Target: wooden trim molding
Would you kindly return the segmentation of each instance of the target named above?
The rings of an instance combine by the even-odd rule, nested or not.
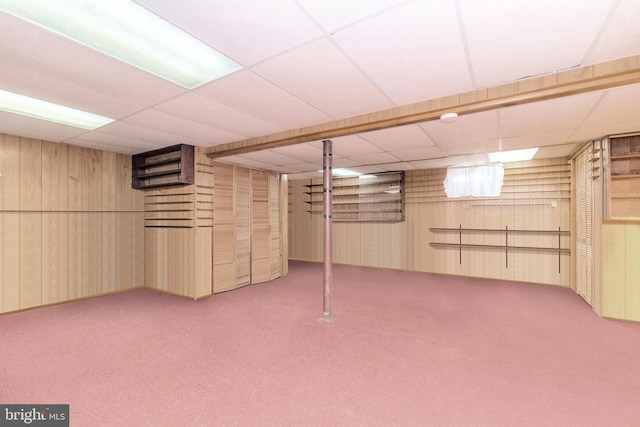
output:
[[[450,96],[424,101],[343,119],[210,147],[205,151],[208,156],[216,158],[337,137],[438,119],[443,113],[454,112],[463,115],[579,94],[599,90],[603,90],[632,84],[640,83],[640,54],[625,58],[598,64],[575,68],[551,74],[539,76]]]

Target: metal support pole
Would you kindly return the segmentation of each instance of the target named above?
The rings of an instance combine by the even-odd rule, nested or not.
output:
[[[324,229],[324,265],[323,288],[323,321],[333,321],[331,302],[332,294],[332,140],[323,140],[323,207]]]

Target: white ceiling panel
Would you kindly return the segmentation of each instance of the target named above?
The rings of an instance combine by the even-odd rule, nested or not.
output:
[[[640,85],[632,85],[606,91],[600,102],[584,122],[583,125],[589,127],[599,126],[603,124],[625,122],[639,119],[638,106],[640,103]]]
[[[135,125],[162,131],[168,134],[187,138],[201,143],[197,145],[206,146],[216,145],[242,138],[238,135],[227,132],[189,120],[160,111],[152,109],[148,109],[144,111],[126,118],[124,121]]]
[[[465,27],[468,46],[477,85],[484,87],[557,70],[561,70],[581,64],[591,45],[595,40],[615,0],[538,0],[534,1],[492,0],[489,8],[487,2],[475,0],[459,0]]]
[[[534,147],[557,145],[561,144],[567,141],[573,132],[572,128],[571,129],[560,130],[535,134],[527,134],[519,136],[509,137],[501,138],[499,151],[516,150]]]
[[[399,159],[403,161],[412,161],[446,157],[446,155],[439,147],[433,146],[432,147],[428,147],[416,149],[397,151],[393,151],[393,155]]]
[[[368,154],[363,154],[355,156],[352,156],[349,158],[359,164],[368,165],[366,164],[380,165],[388,163],[395,163],[400,160],[398,157],[387,152],[382,153]]]
[[[332,152],[333,156],[350,157],[365,153],[381,153],[383,150],[364,140],[358,135],[343,136],[345,137],[332,138]],[[323,150],[323,141],[315,141],[310,143],[310,144]]]
[[[298,0],[304,9],[328,32],[332,32],[340,28],[397,4],[401,3],[405,0],[352,0],[348,1],[340,0]]]
[[[190,0],[186,8],[184,3],[173,0],[136,0],[141,4],[237,61],[243,65],[250,65],[286,50],[320,35],[320,31],[298,7],[291,0],[272,0],[266,1],[244,0]]]
[[[280,166],[284,165],[289,164],[295,161],[296,159],[279,153],[272,150],[266,150],[259,152],[253,152],[240,155],[243,159],[247,159],[261,162],[266,163],[273,165]]]
[[[637,47],[640,46],[640,25],[638,25],[638,17],[640,17],[640,2],[637,0],[619,0],[616,4],[613,12],[609,18],[608,23],[600,35],[590,53],[585,60],[585,64],[593,64],[633,55],[637,53]]]
[[[0,133],[22,136],[30,138],[45,140],[53,142],[63,142],[68,139],[84,134],[86,130],[47,121],[37,119],[17,114],[0,111]]]
[[[410,2],[358,23],[333,35],[338,44],[350,55],[364,72],[398,105],[407,104],[456,93],[464,92],[472,89],[463,43],[460,33],[453,0]]]
[[[196,89],[195,92],[226,105],[230,107],[284,128],[296,128],[323,122],[330,121],[332,118],[293,95],[285,91],[251,71],[244,69]]]
[[[571,142],[575,142],[600,139],[605,136],[618,134],[631,133],[640,133],[640,119],[628,121],[604,124],[591,127],[587,126],[582,127],[574,132],[569,139]]]
[[[416,125],[406,125],[363,133],[361,135],[362,138],[383,150],[388,151],[416,149],[436,145],[420,126]]]
[[[117,121],[100,128],[100,132],[105,134],[137,141],[141,143],[138,152],[146,151],[143,147],[152,144],[161,147],[174,145],[183,143],[193,145],[199,145],[201,141],[196,141],[191,139],[171,134],[155,129],[136,125],[121,121]]]
[[[76,138],[70,139],[66,142],[73,145],[95,147],[101,146],[104,147],[111,147],[107,150],[125,154],[136,154],[141,152],[153,150],[161,148],[165,146],[157,143],[128,138],[95,131],[96,132],[86,133]]]
[[[306,162],[322,162],[323,156],[323,149],[311,144],[300,144],[296,145],[293,145],[270,150],[297,160],[302,160]]]
[[[459,116],[455,122],[444,123],[437,120],[426,122],[419,125],[438,145],[445,147],[452,145],[468,144],[475,142],[482,142],[492,138],[497,139],[500,133],[499,124],[499,120],[497,110],[493,110],[484,112]]]
[[[137,104],[74,84],[59,80],[52,77],[0,60],[1,89],[38,99],[116,119],[122,118],[137,111],[143,110],[144,106]]]
[[[153,104],[185,92],[184,88],[76,43],[56,35],[0,11],[0,28],[2,28],[2,40],[0,44],[0,57],[4,60],[67,82],[71,82],[107,94],[141,104]]]
[[[512,137],[526,135],[536,129],[543,129],[547,131],[574,129],[584,122],[591,111],[601,98],[601,92],[591,92],[570,97],[561,98],[509,107],[499,110],[501,137]]]
[[[453,144],[442,144],[441,146],[444,151],[450,156],[492,152],[500,150],[500,141],[498,137],[485,140],[472,142],[473,143]]]
[[[287,91],[294,94],[311,105],[334,118],[343,118],[393,107],[392,103],[364,76],[360,70],[327,39],[325,38],[304,45],[286,53],[268,60],[254,67],[253,70]]]
[[[156,106],[157,109],[177,116],[185,118],[235,134],[245,138],[255,136],[282,131],[283,129],[272,124],[236,110],[192,92],[163,103]]]

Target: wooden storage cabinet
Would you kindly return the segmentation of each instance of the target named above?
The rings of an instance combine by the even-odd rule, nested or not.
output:
[[[610,145],[609,162],[610,179],[609,184],[609,219],[629,219],[640,220],[640,135],[631,135],[633,136],[611,137],[609,141]]]
[[[194,184],[194,147],[189,145],[180,144],[139,154],[132,157],[132,188],[136,189],[140,189],[179,185]]]

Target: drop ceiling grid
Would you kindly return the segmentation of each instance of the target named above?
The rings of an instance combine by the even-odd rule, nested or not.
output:
[[[410,2],[365,20],[338,32],[333,35],[334,39],[366,74],[398,105],[402,105],[471,90],[472,88],[454,5],[451,1],[439,2]]]
[[[237,140],[241,136],[223,131],[217,128],[205,125],[177,116],[161,111],[153,109],[147,109],[125,119],[124,122],[139,126],[164,132],[167,134],[189,139],[198,142],[194,145],[207,146],[216,145]]]
[[[193,92],[190,92],[160,104],[155,107],[156,109],[209,126],[214,127],[226,132],[238,135],[240,139],[283,131],[284,129],[234,109]]]
[[[254,67],[254,71],[290,93],[294,93],[306,102],[335,119],[344,118],[393,107],[393,105],[378,88],[374,86],[348,58],[327,39],[323,38],[299,47],[286,53],[270,59]]]
[[[302,127],[311,124],[331,121],[331,117],[317,109],[290,93],[284,90],[248,69],[244,69],[226,76],[223,78],[197,88],[194,92],[221,103],[231,108],[286,129]]]
[[[405,150],[428,147],[435,145],[433,141],[424,131],[419,125],[408,125],[402,126],[367,132],[360,134],[361,138],[373,144],[382,150],[387,151]]]
[[[481,88],[530,76],[580,65],[603,24],[606,17],[615,0],[588,0],[578,4],[571,0],[540,0],[525,2],[517,2],[510,0],[495,0],[489,9],[484,2],[474,0],[459,0],[465,25],[470,54],[477,83]]]
[[[0,60],[0,68],[2,72],[1,89],[55,103],[60,103],[66,106],[102,115],[114,119],[118,119],[142,110],[144,106],[137,104],[76,84],[54,78],[48,75],[6,62]]]
[[[640,17],[640,3],[636,0],[619,0],[616,5],[601,33],[598,39],[585,60],[585,64],[593,64],[633,55],[637,53],[637,47],[640,46],[640,27],[638,24],[638,17]]]
[[[333,32],[385,10],[391,8],[395,5],[406,2],[406,0],[378,0],[356,1],[332,0],[297,0],[306,12],[328,32]]]
[[[58,80],[63,84],[67,82],[131,102],[144,105],[154,104],[186,92],[186,89],[146,72],[74,42],[4,13],[0,11],[0,28],[2,28],[2,41],[0,45],[0,58],[7,62],[15,64]],[[63,98],[57,102],[64,102]]]
[[[190,0],[185,8],[184,3],[173,0],[139,0],[140,3],[169,21],[183,28],[198,38],[245,66],[250,66],[317,37],[323,34],[308,17],[290,0],[253,1],[249,0]]]

